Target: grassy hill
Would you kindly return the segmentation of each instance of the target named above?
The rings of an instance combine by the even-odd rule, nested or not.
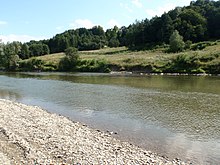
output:
[[[121,71],[127,71],[149,73],[159,73],[163,72],[176,73],[205,73],[220,74],[220,42],[203,42],[192,45],[192,49],[198,49],[196,50],[188,50],[184,52],[178,53],[166,53],[167,47],[159,47],[155,49],[151,50],[139,51],[129,51],[126,47],[112,48],[107,48],[99,50],[91,51],[80,51],[79,54],[80,58],[79,63],[77,67],[77,71],[96,72]],[[58,54],[53,54],[37,57],[22,61],[21,64],[33,60],[40,62],[41,70],[46,71],[54,71],[58,70],[60,60],[66,55],[63,53],[56,53]]]

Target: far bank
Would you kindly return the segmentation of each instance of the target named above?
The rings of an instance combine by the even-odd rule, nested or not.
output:
[[[72,64],[68,67],[65,68],[61,67],[61,62],[67,56],[63,53],[60,53],[47,55],[38,57],[33,57],[29,59],[20,61],[18,71],[65,71],[88,72],[104,72],[125,71],[130,72],[147,74],[152,73],[169,73],[192,74],[220,74],[220,46],[219,42],[214,42],[200,50],[187,50],[183,52],[177,53],[166,53],[167,48],[162,46],[151,50],[135,51],[130,50],[125,47],[113,48],[107,48],[99,50],[89,51],[79,51],[78,54],[79,57],[76,63]],[[69,65],[67,62],[65,65]]]

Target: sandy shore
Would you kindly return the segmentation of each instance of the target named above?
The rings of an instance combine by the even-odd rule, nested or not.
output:
[[[89,128],[86,126],[77,122],[74,122],[62,116],[49,113],[39,108],[40,107],[29,106],[22,104],[0,99],[0,165],[17,164],[96,164],[158,164],[156,165],[165,164],[186,164],[177,159],[173,160],[169,160],[149,151],[144,150],[126,142],[122,142],[114,138],[109,134]]]

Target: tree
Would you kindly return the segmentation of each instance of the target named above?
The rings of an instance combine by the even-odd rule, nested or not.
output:
[[[78,51],[77,49],[73,47],[70,47],[65,50],[65,54],[66,56],[61,60],[59,65],[59,69],[63,71],[72,70],[74,70],[75,69],[79,58]]]
[[[18,69],[16,68],[20,65],[18,63],[20,59],[19,60],[19,56],[15,53],[17,53],[17,49],[15,48],[17,48],[14,43],[9,43],[5,45],[4,45],[0,43],[0,63],[1,67],[2,67],[6,70],[13,70]]]
[[[169,43],[169,38],[172,33],[174,30],[173,22],[170,16],[168,15],[170,14],[166,14],[166,13],[162,15],[161,18],[162,24],[161,28],[161,32],[160,36],[161,35],[160,39],[162,42]]]
[[[219,39],[220,35],[220,3],[219,6],[216,10],[216,8],[210,10],[209,12],[208,21],[208,25],[209,35],[210,37],[215,39]]]
[[[107,45],[111,47],[120,46],[126,46],[133,49],[148,49],[160,44],[169,43],[169,38],[175,29],[179,31],[180,35],[184,37],[184,41],[191,40],[189,41],[196,42],[208,40],[218,40],[220,37],[220,1],[208,0],[196,0],[191,2],[189,6],[181,7],[177,7],[169,12],[165,13],[160,17],[156,16],[149,20],[147,19],[140,21],[136,21],[132,24],[127,27],[123,27],[119,29],[116,25],[114,28],[108,29],[105,32],[101,26],[94,26],[93,28],[89,29],[84,28],[72,29],[56,35],[52,38],[47,40],[35,41],[31,41],[25,44],[28,45],[32,55],[35,56],[46,54],[48,54],[44,52],[49,52],[47,47],[42,48],[42,46],[37,48],[35,44],[44,44],[48,46],[51,53],[64,52],[67,48],[71,47],[75,47],[79,50],[93,50],[102,48]],[[15,54],[19,54],[22,59],[27,57],[22,56],[26,53],[20,53],[22,45],[22,44],[18,42],[14,42],[15,50]],[[41,54],[39,51],[42,50]]]
[[[40,56],[44,55],[49,54],[50,50],[49,52],[49,48],[48,45],[41,43],[33,43],[35,44],[31,44],[29,48],[30,54],[32,56]]]
[[[126,40],[127,28],[124,26],[123,26],[119,29],[118,34],[118,38],[120,45],[118,46],[125,46],[126,44]]]
[[[90,30],[94,36],[95,35],[100,36],[104,36],[105,34],[105,33],[102,27],[100,26],[95,26],[91,29]]]
[[[179,52],[183,51],[185,44],[183,40],[183,38],[179,33],[177,30],[175,30],[170,37],[169,41],[170,45],[170,52]]]
[[[118,47],[120,44],[119,40],[116,38],[111,38],[108,44],[109,47]]]
[[[196,42],[204,40],[206,36],[205,36],[207,32],[207,22],[206,18],[201,15],[201,14],[196,11],[192,9],[184,9],[180,15],[179,14],[180,23],[176,28],[180,31],[182,36],[184,36],[184,39],[189,40]]]
[[[117,26],[113,26],[115,27],[111,29],[107,29],[105,34],[108,42],[108,46],[111,47],[117,47],[121,44],[120,43],[118,39],[119,29]]]
[[[22,43],[20,54],[19,52],[19,57],[22,59],[28,59],[30,54],[29,47],[25,42],[23,45]]]
[[[3,67],[4,63],[4,54],[5,56],[4,51],[4,46],[2,42],[1,41],[0,39],[0,68]]]
[[[42,50],[42,55],[45,55],[50,54],[50,50],[48,46],[49,45],[43,44],[42,43],[42,48],[43,52]]]

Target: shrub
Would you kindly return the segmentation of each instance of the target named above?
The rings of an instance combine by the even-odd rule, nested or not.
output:
[[[107,62],[104,60],[97,60],[94,59],[90,60],[83,60],[79,61],[77,67],[77,71],[90,72],[109,72],[111,71],[108,66]]]
[[[77,49],[73,47],[70,47],[65,50],[65,54],[66,56],[62,59],[61,60],[59,64],[59,70],[64,71],[75,70],[76,68],[79,57],[78,51]]]
[[[30,71],[37,71],[42,70],[43,67],[45,63],[43,63],[45,62],[41,60],[36,58],[34,58],[20,62],[20,69]]]
[[[188,40],[185,42],[185,49],[190,49],[192,44],[192,41]]]
[[[170,37],[169,41],[170,45],[170,49],[168,50],[171,52],[175,52],[173,53],[178,52],[184,51],[183,50],[185,46],[185,42],[184,44],[183,38],[176,29]]]
[[[204,42],[200,42],[192,45],[194,46],[191,47],[191,50],[195,50],[193,51],[198,50],[202,50],[209,46],[212,46],[218,44],[215,42],[208,41]]]

